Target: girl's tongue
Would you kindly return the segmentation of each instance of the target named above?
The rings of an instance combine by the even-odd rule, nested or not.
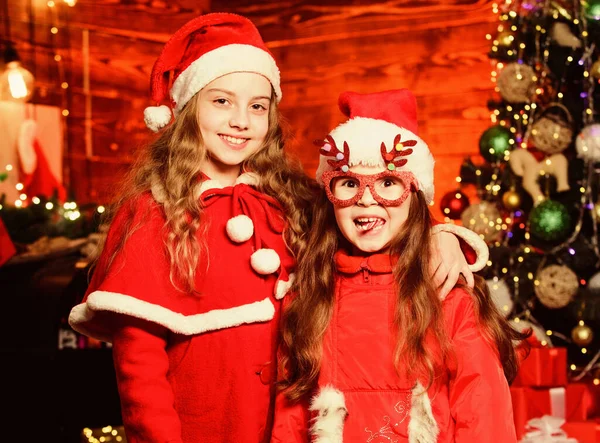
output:
[[[384,220],[380,218],[359,218],[355,220],[355,224],[358,230],[362,232],[368,232],[373,231],[379,228],[385,224]]]

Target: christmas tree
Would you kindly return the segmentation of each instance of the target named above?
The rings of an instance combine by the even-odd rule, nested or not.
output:
[[[507,0],[504,4],[494,4],[498,25],[495,34],[486,36],[491,43],[489,55],[496,94],[488,103],[491,122],[478,141],[481,157],[465,159],[457,179],[460,188],[442,197],[441,208],[448,220],[458,220],[485,239],[490,248],[490,259],[482,274],[486,279],[497,306],[518,329],[531,328],[542,345],[568,347],[570,379],[579,380],[588,377],[600,378],[600,252],[598,244],[598,223],[600,219],[600,90],[597,86],[600,79],[600,2]]]

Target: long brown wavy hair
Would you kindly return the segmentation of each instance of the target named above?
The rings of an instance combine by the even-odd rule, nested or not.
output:
[[[196,269],[199,263],[201,254],[207,254],[206,245],[202,240],[204,229],[202,204],[199,199],[199,192],[202,180],[201,166],[208,156],[202,137],[198,119],[198,93],[185,106],[178,117],[145,148],[122,183],[118,197],[106,219],[109,224],[120,209],[127,210],[127,221],[115,251],[106,251],[111,255],[106,268],[108,268],[129,237],[140,225],[133,225],[136,203],[142,194],[150,192],[164,212],[166,236],[165,245],[171,265],[171,282],[186,293],[194,291]],[[304,246],[313,194],[317,191],[316,182],[305,175],[299,162],[288,157],[284,150],[284,137],[275,95],[273,90],[268,117],[269,122],[268,131],[262,147],[241,166],[241,171],[250,170],[260,177],[259,190],[279,200],[287,221],[285,236],[290,251],[300,251]]]
[[[281,371],[285,376],[279,383],[279,387],[286,390],[286,396],[292,401],[296,401],[309,394],[316,384],[319,373],[322,354],[322,340],[329,324],[334,306],[334,253],[341,247],[350,247],[337,227],[332,206],[322,190],[316,199],[311,227],[305,248],[300,256],[296,273],[295,296],[283,313]],[[427,203],[421,191],[412,193],[408,218],[390,248],[390,254],[398,260],[393,270],[397,285],[395,317],[397,341],[395,351],[395,365],[398,371],[410,376],[428,375],[428,388],[433,382],[436,371],[445,358],[451,358],[452,347],[443,327],[442,303],[430,277],[429,266],[432,255],[430,249],[421,246],[430,244],[432,223]],[[518,360],[512,340],[522,340],[528,336],[514,330],[495,308],[484,280],[477,275],[475,289],[464,288],[473,294],[479,322],[487,339],[497,347],[506,377],[511,382],[518,368]],[[430,346],[432,338],[439,346]],[[407,334],[400,331],[412,331]]]

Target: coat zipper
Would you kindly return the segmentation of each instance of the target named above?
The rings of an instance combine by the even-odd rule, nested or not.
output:
[[[368,264],[367,262],[362,262],[361,264],[361,268],[363,271],[363,280],[365,283],[369,283],[370,281],[370,274]]]

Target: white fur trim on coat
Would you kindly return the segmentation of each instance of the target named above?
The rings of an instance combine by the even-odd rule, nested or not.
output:
[[[408,162],[396,170],[412,172],[419,184],[419,188],[424,194],[428,203],[433,202],[434,192],[434,159],[426,143],[412,132],[387,121],[360,117],[355,117],[335,128],[330,134],[339,150],[343,149],[344,142],[348,143],[350,153],[348,166],[362,165],[367,166],[378,166],[382,167],[386,165],[382,157],[380,148],[383,141],[389,153],[396,148],[392,146],[395,136],[401,134],[401,141],[416,140],[417,144],[412,147],[413,152],[404,158]],[[322,185],[321,178],[323,172],[332,169],[327,160],[332,158],[321,155],[319,164],[316,174],[317,181]]]
[[[97,312],[110,312],[127,315],[159,324],[178,334],[191,335],[238,326],[244,324],[269,321],[274,317],[275,307],[268,297],[261,301],[225,309],[217,309],[203,313],[191,315],[186,315],[172,311],[159,305],[153,304],[124,294],[102,291],[94,291],[88,298],[86,302],[75,306],[71,311],[69,317],[69,323],[74,330],[101,340],[111,342],[111,337],[107,335],[100,336],[86,327],[86,323],[92,320]]]
[[[310,433],[314,438],[313,443],[343,443],[343,434],[344,422],[348,412],[345,403],[344,394],[330,385],[322,387],[318,394],[312,400],[309,409],[317,414],[310,429]]]
[[[410,417],[408,428],[408,443],[436,443],[439,432],[439,428],[434,418],[429,397],[423,386],[418,382],[412,391]]]
[[[489,258],[489,250],[487,245],[484,240],[479,237],[476,233],[465,227],[451,224],[440,224],[432,227],[432,233],[434,234],[442,231],[451,233],[461,238],[476,252],[477,256],[476,263],[469,265],[469,269],[473,272],[477,272],[485,267]]]
[[[280,258],[276,251],[272,249],[262,248],[253,253],[251,256],[251,265],[254,270],[258,273],[263,275],[267,275],[271,274],[275,272],[279,269],[280,265]]]
[[[273,57],[266,51],[252,45],[238,44],[230,44],[215,49],[204,54],[188,66],[175,80],[171,89],[171,97],[176,104],[175,115],[179,114],[187,102],[198,92],[212,81],[227,74],[238,72],[256,73],[265,77],[272,84],[278,103],[282,97],[282,93],[280,85],[280,72]]]
[[[296,275],[292,272],[289,276],[287,281],[281,280],[277,280],[275,287],[275,298],[279,300],[283,298],[289,291],[293,283]]]
[[[157,132],[164,127],[168,125],[172,117],[172,113],[169,107],[165,105],[155,106],[148,107],[144,109],[144,121],[147,127],[153,131],[153,132]]]
[[[226,231],[228,235],[231,240],[237,243],[242,243],[250,239],[254,232],[254,226],[251,218],[246,215],[243,214],[233,217],[227,221],[226,226]]]

